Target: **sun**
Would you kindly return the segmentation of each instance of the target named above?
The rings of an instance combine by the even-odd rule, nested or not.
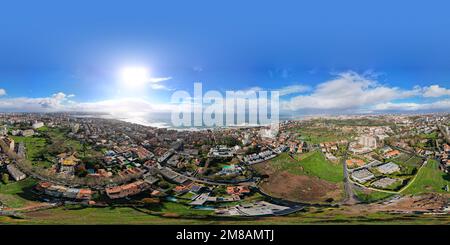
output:
[[[145,84],[149,82],[150,74],[149,70],[145,67],[134,66],[130,67],[125,67],[121,69],[120,74],[121,82],[123,86],[130,89],[134,89],[143,87]]]

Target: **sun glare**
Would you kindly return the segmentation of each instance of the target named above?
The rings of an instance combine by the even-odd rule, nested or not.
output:
[[[150,75],[148,69],[144,67],[126,67],[121,70],[120,76],[121,74],[121,81],[124,86],[128,88],[138,88],[144,86],[149,80]]]

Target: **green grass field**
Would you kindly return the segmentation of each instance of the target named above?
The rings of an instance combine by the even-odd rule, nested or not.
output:
[[[35,185],[36,181],[30,178],[17,182],[12,182],[8,184],[0,184],[0,201],[6,206],[12,208],[20,208],[26,205],[29,200],[27,197],[31,195],[27,190]]]
[[[428,162],[425,166],[421,168],[417,174],[416,178],[413,183],[408,186],[407,188],[402,191],[402,194],[418,194],[435,192],[442,193],[448,193],[444,189],[446,185],[450,185],[450,175],[439,170],[439,163],[434,160],[428,160]]]
[[[349,139],[352,135],[352,134],[334,130],[332,130],[328,128],[301,128],[296,131],[300,134],[302,139],[308,142],[315,144],[326,142],[334,142],[340,140]]]
[[[28,137],[16,136],[11,136],[16,143],[24,143],[26,148],[27,158],[32,164],[33,166],[40,167],[46,169],[50,168],[53,164],[54,158],[55,156],[46,153],[44,159],[42,156],[42,152],[46,152],[49,148],[53,147],[57,147],[61,149],[57,153],[62,153],[66,151],[71,152],[76,151],[79,157],[87,157],[97,155],[97,156],[103,153],[96,151],[88,146],[84,147],[78,140],[72,139],[67,137],[68,130],[65,130],[57,128],[48,128],[44,127],[37,130],[40,133],[48,135],[52,144],[48,143],[46,138],[43,135],[39,136]]]
[[[421,158],[414,156],[407,161],[405,163],[411,166],[420,166],[423,161]]]
[[[300,164],[303,168],[303,172],[308,175],[315,176],[328,181],[335,182],[342,182],[344,177],[343,174],[343,166],[340,164],[335,164],[328,161],[326,159],[322,153],[318,151],[314,151],[316,152],[311,152],[306,154],[301,157]]]
[[[431,132],[433,133],[425,134],[420,134],[419,137],[423,139],[433,139],[433,140],[438,138],[438,133],[436,132]]]
[[[376,191],[368,191],[354,190],[354,192],[357,198],[361,201],[365,203],[369,203],[378,201],[389,197],[393,195],[394,194],[382,192]]]
[[[318,151],[308,153],[304,154],[300,157],[300,161],[293,159],[286,153],[280,154],[277,158],[273,159],[269,162],[275,169],[289,172],[293,174],[300,175],[317,176],[318,178],[332,182],[342,182],[343,178],[343,168],[341,164],[334,164],[326,160],[322,153]]]
[[[41,161],[37,161],[36,159],[40,152],[47,146],[46,139],[41,137],[35,137],[37,136],[32,137],[12,136],[11,137],[16,143],[16,144],[20,143],[24,143],[24,144],[26,148],[26,153],[27,160],[31,161],[34,166],[42,167],[44,168],[48,168],[52,166],[52,162],[45,160]]]

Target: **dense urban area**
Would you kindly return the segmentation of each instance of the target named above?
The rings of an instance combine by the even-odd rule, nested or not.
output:
[[[449,222],[450,146],[450,114],[410,115],[381,115],[325,116],[280,122],[280,131],[273,132],[267,127],[237,127],[182,130],[150,127],[86,114],[52,113],[47,114],[27,113],[0,113],[0,223],[49,224],[145,224],[264,223],[285,224],[318,223],[425,223],[441,224]]]

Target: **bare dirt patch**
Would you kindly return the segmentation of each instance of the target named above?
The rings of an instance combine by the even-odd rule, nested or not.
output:
[[[438,194],[427,194],[418,196],[414,196],[410,195],[402,197],[400,199],[387,203],[380,205],[373,205],[375,210],[380,211],[390,211],[394,212],[398,211],[413,212],[435,212],[440,210],[447,205],[449,200],[446,196]]]
[[[404,213],[427,212],[442,212],[443,208],[447,206],[449,201],[449,196],[440,194],[430,193],[432,194],[427,194],[416,196],[409,195],[400,197],[399,199],[388,201],[381,203],[374,203],[366,205],[362,204],[355,205],[342,207],[340,210],[341,213],[347,215],[365,214],[382,212],[393,213]]]
[[[342,189],[340,185],[323,180],[316,177],[292,174],[285,171],[276,172],[268,171],[264,173],[270,176],[260,184],[261,190],[270,195],[278,198],[282,198],[287,200],[299,202],[318,203],[316,202],[339,201],[342,197]]]

